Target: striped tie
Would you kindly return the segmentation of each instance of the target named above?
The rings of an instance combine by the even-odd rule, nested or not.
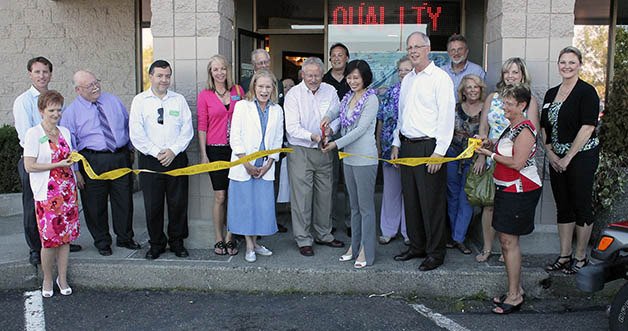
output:
[[[109,151],[114,152],[116,151],[116,145],[115,138],[112,131],[103,109],[98,102],[92,103],[95,105],[98,111],[98,115],[105,140],[105,143]]]

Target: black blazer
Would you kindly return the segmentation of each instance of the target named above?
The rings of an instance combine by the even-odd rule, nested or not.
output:
[[[558,143],[569,143],[573,142],[578,132],[583,125],[590,125],[597,126],[599,113],[599,98],[594,87],[580,79],[578,79],[577,83],[563,103],[560,110],[557,122],[558,138]],[[551,140],[552,124],[549,122],[548,113],[550,106],[556,97],[560,84],[547,91],[544,98],[541,114],[541,120],[540,124],[547,134],[545,144],[550,144]],[[590,137],[593,138],[597,136],[595,130]]]

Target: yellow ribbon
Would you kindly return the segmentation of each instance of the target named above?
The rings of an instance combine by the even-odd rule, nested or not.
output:
[[[76,152],[72,152],[70,157],[73,162],[82,162],[85,171],[89,178],[95,180],[114,180],[132,172],[138,174],[142,172],[162,174],[173,176],[180,176],[193,175],[208,172],[228,169],[235,166],[274,154],[283,152],[288,153],[293,152],[293,148],[281,148],[270,150],[260,151],[250,154],[231,162],[225,161],[218,161],[202,164],[198,164],[186,167],[163,172],[159,172],[146,169],[141,169],[119,168],[103,173],[99,175],[94,172],[91,166],[84,156]]]
[[[424,164],[440,164],[444,163],[472,157],[474,152],[482,143],[481,139],[473,138],[469,138],[467,148],[456,157],[434,157],[400,158],[393,160],[388,160],[369,156],[339,152],[339,158],[342,159],[346,157],[360,157],[379,160],[392,164],[408,166],[412,167]]]

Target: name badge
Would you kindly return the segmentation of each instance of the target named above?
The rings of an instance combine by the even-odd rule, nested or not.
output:
[[[170,116],[173,116],[178,117],[180,113],[179,111],[175,110],[170,110],[169,113]]]
[[[49,139],[47,135],[42,136],[39,140],[39,143],[42,144],[49,141]]]
[[[241,97],[238,95],[233,95],[232,97],[231,95],[231,100],[233,101],[237,101],[241,100]]]
[[[547,104],[544,104],[542,109],[546,109],[550,107],[550,103],[545,103]]]

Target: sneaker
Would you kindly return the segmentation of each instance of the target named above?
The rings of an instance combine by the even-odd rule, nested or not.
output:
[[[392,237],[384,236],[383,235],[379,237],[379,243],[383,245],[389,244],[392,239]]]
[[[256,255],[255,251],[247,251],[245,255],[245,259],[247,262],[251,262],[251,263],[256,261]]]
[[[272,251],[271,251],[267,248],[261,245],[258,245],[260,246],[254,248],[254,253],[264,256],[270,256],[272,255]]]

